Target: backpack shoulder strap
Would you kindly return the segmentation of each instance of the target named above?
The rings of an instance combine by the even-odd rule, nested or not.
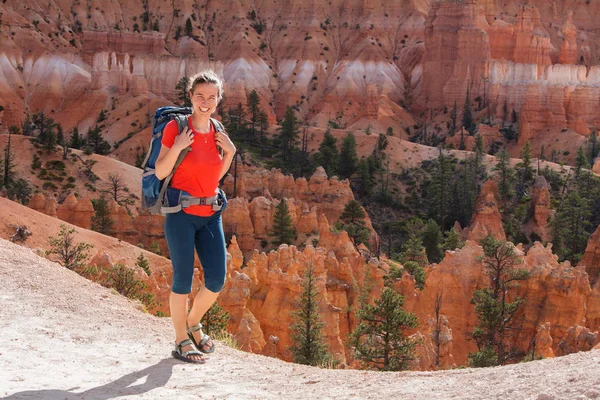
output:
[[[223,125],[219,120],[212,118],[210,118],[211,121],[217,132],[223,132],[223,134],[225,130]]]
[[[210,120],[213,125],[215,128],[216,132],[218,132],[222,133],[226,135],[225,129],[222,123],[218,120],[211,117]],[[221,157],[224,157],[224,152],[218,145],[217,147],[221,155]]]
[[[178,126],[178,130],[179,134],[182,132],[185,127],[189,127],[189,122],[188,115],[183,115],[179,114],[175,116],[175,120],[177,121]]]
[[[172,170],[169,175],[165,178],[158,197],[158,203],[162,206],[164,203],[165,195],[166,191],[169,186],[171,180],[176,170],[182,162],[189,151],[190,147],[189,146],[180,152]],[[181,134],[182,130],[187,126],[189,126],[187,115],[178,115],[174,118],[177,122],[179,130],[178,134]]]

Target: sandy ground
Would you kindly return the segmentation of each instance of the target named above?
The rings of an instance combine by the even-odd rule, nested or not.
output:
[[[9,399],[107,399],[111,398],[142,399],[301,399],[309,398],[330,399],[536,399],[543,400],[600,398],[600,350],[558,358],[498,368],[427,372],[383,373],[349,370],[325,370],[288,363],[275,359],[238,351],[220,344],[208,362],[203,365],[190,365],[170,359],[172,335],[169,319],[161,319],[142,312],[137,304],[58,265],[39,257],[31,250],[0,239],[0,396]]]

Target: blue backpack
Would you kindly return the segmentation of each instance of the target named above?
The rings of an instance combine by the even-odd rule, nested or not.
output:
[[[144,170],[142,178],[142,202],[141,209],[151,214],[158,215],[163,215],[166,213],[179,211],[182,207],[176,208],[170,207],[165,201],[165,194],[174,173],[185,157],[187,153],[191,148],[189,147],[181,151],[171,173],[167,177],[162,180],[158,179],[155,174],[155,165],[161,150],[163,130],[169,121],[176,120],[178,125],[179,133],[188,125],[188,118],[192,112],[191,107],[183,107],[165,106],[157,109],[155,113],[152,128],[152,137],[148,151],[141,167]],[[223,125],[217,120],[211,118],[211,121],[219,133],[224,131]]]

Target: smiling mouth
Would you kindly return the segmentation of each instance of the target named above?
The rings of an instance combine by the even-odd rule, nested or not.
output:
[[[201,108],[200,106],[199,110],[202,112],[207,112],[211,109],[209,108]]]

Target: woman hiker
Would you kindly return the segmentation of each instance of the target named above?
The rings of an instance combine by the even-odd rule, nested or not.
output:
[[[166,215],[164,229],[173,267],[173,281],[169,304],[174,327],[176,344],[173,356],[183,361],[195,363],[204,363],[206,359],[202,354],[214,351],[214,343],[201,329],[200,320],[215,301],[225,282],[226,268],[226,249],[220,210],[216,211],[213,203],[222,204],[225,200],[218,187],[219,182],[229,169],[237,148],[224,132],[218,132],[210,119],[223,95],[223,85],[221,79],[212,71],[204,71],[191,78],[188,90],[192,105],[192,114],[188,120],[188,126],[180,133],[175,119],[166,125],[163,132],[162,145],[156,164],[156,177],[164,179],[172,170],[180,152],[191,145],[191,149],[173,175],[167,197],[172,187],[176,192],[200,199],[200,204],[190,205],[177,212]],[[191,291],[194,271],[194,249],[198,255],[204,272],[205,284],[195,296],[191,309],[188,314],[188,295]]]

